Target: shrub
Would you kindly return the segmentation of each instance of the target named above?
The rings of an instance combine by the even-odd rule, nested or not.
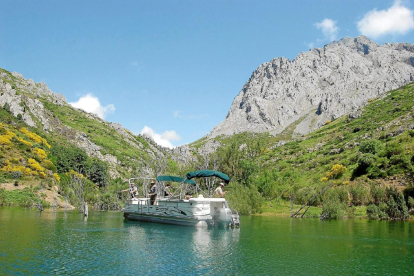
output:
[[[372,153],[364,153],[366,154],[359,155],[357,161],[359,170],[360,169],[364,169],[364,170],[369,167],[369,166],[375,162],[376,158]]]
[[[88,178],[89,180],[96,184],[100,187],[105,186],[107,183],[109,178],[108,169],[106,163],[97,159],[93,159],[90,165],[89,164],[87,170]]]
[[[398,155],[402,153],[404,151],[401,145],[395,142],[392,142],[387,144],[385,149],[387,158],[391,158],[394,155]]]
[[[387,211],[388,207],[387,204],[383,203],[379,204],[380,205],[371,204],[367,207],[366,214],[367,212],[368,219],[372,220],[383,219],[388,219],[388,215],[386,211]]]
[[[233,181],[228,187],[229,192],[226,196],[232,207],[237,210],[240,214],[245,215],[255,213],[260,213],[263,199],[255,186],[247,186],[247,187]]]
[[[382,143],[378,140],[372,139],[371,140],[367,140],[362,142],[360,145],[359,151],[362,153],[370,153],[375,155],[382,151],[384,147]]]
[[[369,192],[367,188],[363,185],[354,185],[350,187],[350,192],[352,199],[351,201],[353,205],[359,206],[360,205],[365,205],[368,201],[369,203]]]
[[[345,217],[347,205],[345,202],[341,201],[341,191],[340,191],[336,189],[328,189],[324,194],[322,198],[323,198],[323,204],[322,208],[321,219],[337,219]]]
[[[39,148],[34,148],[33,151],[37,157],[38,157],[40,161],[46,159],[47,155],[46,155],[45,151]]]
[[[326,175],[327,177],[332,179],[336,179],[340,178],[347,169],[345,166],[339,164],[335,164],[331,169]]]
[[[11,177],[15,179],[19,179],[23,176],[23,172],[16,170],[10,172]]]
[[[367,208],[366,212],[369,220],[375,220],[379,219],[379,215],[380,211],[377,205],[373,204],[370,204]]]
[[[387,201],[387,193],[385,188],[381,186],[373,184],[372,184],[370,188],[370,192],[373,203],[374,203],[378,205],[379,203]]]

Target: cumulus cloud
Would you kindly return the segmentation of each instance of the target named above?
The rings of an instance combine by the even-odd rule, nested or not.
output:
[[[314,24],[314,26],[322,31],[324,37],[321,40],[320,38],[313,42],[307,44],[309,48],[313,48],[316,47],[322,43],[328,43],[335,40],[337,36],[340,29],[338,28],[336,24],[337,22],[331,19],[327,18],[326,18],[319,22]]]
[[[315,23],[315,25],[317,29],[321,29],[323,34],[325,38],[325,40],[329,40],[329,42],[335,40],[337,35],[339,31],[339,29],[336,25],[336,21],[334,21],[331,19],[326,18],[322,21],[317,23]]]
[[[89,93],[87,95],[80,97],[78,101],[76,102],[70,102],[69,104],[76,108],[78,108],[90,113],[93,113],[103,119],[109,114],[113,113],[115,111],[115,107],[112,103],[106,106],[102,106],[98,98]]]
[[[405,34],[410,31],[414,29],[414,21],[413,10],[410,10],[402,4],[400,0],[396,0],[393,5],[393,6],[386,10],[379,10],[379,11],[375,9],[365,14],[364,18],[357,23],[358,28],[361,34],[374,38],[386,35]]]
[[[143,126],[145,127],[141,130],[140,134],[144,134],[149,136],[158,144],[164,147],[170,148],[170,149],[174,148],[174,147],[170,141],[177,141],[181,139],[181,137],[173,130],[168,130],[161,134],[156,133],[153,129],[147,126]]]

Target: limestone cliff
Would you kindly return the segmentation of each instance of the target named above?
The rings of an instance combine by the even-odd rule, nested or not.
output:
[[[252,132],[269,132],[276,134],[281,132],[290,125],[295,123],[294,134],[305,134],[324,125],[326,121],[330,121],[346,114],[354,112],[366,104],[369,99],[380,97],[383,93],[414,81],[414,45],[403,43],[396,43],[379,45],[365,37],[361,36],[354,38],[345,38],[337,42],[331,43],[322,48],[317,48],[301,53],[292,61],[285,58],[276,58],[259,66],[235,98],[225,120],[211,131],[209,138],[215,137],[222,134],[230,135],[247,131]]]

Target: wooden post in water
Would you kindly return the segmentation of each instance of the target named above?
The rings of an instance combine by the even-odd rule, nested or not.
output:
[[[87,217],[88,217],[88,206],[87,202],[85,202],[84,209],[84,216]]]

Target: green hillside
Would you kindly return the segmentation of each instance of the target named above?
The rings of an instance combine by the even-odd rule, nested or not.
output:
[[[16,186],[27,188],[26,192],[19,192],[20,199],[10,195],[17,192],[0,189],[0,205],[23,205],[30,206],[35,200],[25,200],[24,196],[34,198],[33,191],[37,192],[39,202],[43,200],[39,188],[51,190],[56,186],[60,197],[77,206],[81,206],[85,200],[97,209],[120,209],[126,195],[118,193],[127,187],[125,180],[144,171],[153,178],[161,167],[163,171],[178,170],[177,164],[171,157],[171,153],[158,146],[150,139],[132,133],[118,125],[111,124],[93,115],[74,108],[59,99],[57,95],[45,89],[42,85],[16,76],[6,70],[0,69],[0,87],[2,104],[0,110],[0,141],[1,145],[0,160],[0,183],[16,183]],[[75,182],[82,184],[82,195],[77,194]],[[42,204],[48,205],[47,201]],[[32,121],[32,126],[28,125]]]
[[[329,211],[329,217],[355,216],[361,211],[365,215],[364,206],[372,204],[385,208],[381,203],[399,200],[400,192],[404,194],[405,201],[412,208],[412,199],[414,152],[414,83],[388,93],[383,98],[371,100],[363,110],[359,118],[353,119],[348,115],[331,122],[327,122],[324,127],[303,137],[293,138],[289,128],[283,133],[274,137],[267,134],[252,134],[246,133],[232,136],[215,138],[223,145],[210,158],[219,160],[219,169],[228,173],[233,178],[233,184],[228,188],[235,193],[229,193],[229,200],[237,201],[230,195],[237,194],[244,198],[242,206],[238,207],[245,213],[252,212],[266,212],[277,213],[289,203],[296,204],[304,204],[316,193],[310,205],[321,207],[318,213]],[[196,148],[208,141],[204,139],[193,143]],[[404,218],[408,215],[402,211],[393,217]]]
[[[95,116],[74,108],[45,87],[1,69],[0,74],[1,101],[0,116],[0,182],[23,186],[25,190],[18,192],[0,188],[0,205],[31,205],[34,201],[43,202],[42,190],[55,190],[61,199],[81,208],[86,201],[95,209],[121,209],[126,195],[119,192],[127,187],[124,180],[132,176],[144,174],[151,177],[161,174],[183,175],[192,169],[215,169],[228,174],[232,179],[231,184],[226,187],[229,203],[242,214],[260,213],[288,215],[305,203],[307,212],[304,216],[330,218],[365,216],[372,218],[386,218],[405,219],[414,205],[413,194],[414,134],[414,84],[410,84],[371,101],[363,108],[351,116],[344,116],[305,136],[298,137],[293,135],[294,126],[289,127],[279,135],[244,133],[232,136],[222,136],[215,138],[221,147],[209,154],[199,150],[211,142],[207,136],[189,145],[192,158],[177,155],[156,145],[151,139],[133,134],[119,125],[109,123]]]

